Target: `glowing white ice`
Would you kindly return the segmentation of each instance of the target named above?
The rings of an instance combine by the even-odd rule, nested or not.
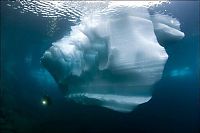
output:
[[[180,31],[180,24],[176,19],[166,15],[156,14],[150,16],[147,8],[141,7],[111,6],[104,12],[100,14],[96,14],[94,13],[84,17],[79,25],[73,26],[70,35],[64,37],[60,40],[54,43],[52,47],[45,52],[41,60],[43,64],[52,75],[61,87],[68,88],[67,97],[84,104],[92,104],[101,106],[122,112],[129,112],[139,105],[148,101],[151,99],[153,85],[161,78],[165,64],[168,58],[168,56],[164,48],[158,43],[157,38],[165,40],[176,40],[184,38],[184,33]]]

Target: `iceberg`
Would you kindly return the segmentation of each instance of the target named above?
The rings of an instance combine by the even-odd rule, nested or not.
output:
[[[137,106],[150,100],[152,96],[153,86],[155,83],[161,79],[164,67],[168,57],[164,47],[159,44],[157,39],[164,40],[179,40],[184,37],[184,33],[180,31],[180,24],[178,20],[167,15],[157,14],[151,15],[146,7],[109,6],[107,9],[100,13],[92,13],[82,17],[80,24],[71,27],[71,31],[69,35],[65,36],[60,40],[52,44],[50,48],[46,50],[41,59],[41,62],[53,77],[60,87],[61,89],[66,90],[65,97],[83,104],[90,104],[104,107],[121,112],[129,112],[134,110]]]

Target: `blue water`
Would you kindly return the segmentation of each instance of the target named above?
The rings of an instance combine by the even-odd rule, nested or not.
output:
[[[50,75],[43,67],[40,63],[40,59],[45,50],[49,48],[51,44],[70,32],[70,27],[75,24],[62,18],[57,19],[40,17],[30,12],[21,13],[7,5],[9,2],[1,2],[1,88],[0,121],[0,131],[4,133],[10,132],[13,133],[34,133],[67,132],[72,133],[76,132],[83,133],[106,132],[155,133],[199,133],[199,128],[200,118],[199,114],[200,108],[199,104],[200,74],[200,24],[199,1],[177,1],[155,8],[154,11],[166,11],[171,14],[179,20],[181,24],[181,30],[186,34],[182,40],[175,43],[167,42],[163,44],[169,56],[169,58],[165,66],[164,73],[162,79],[155,85],[152,99],[147,103],[140,105],[137,109],[130,113],[120,113],[104,108],[90,105],[86,106],[65,99],[63,94],[58,87],[54,80]],[[41,100],[44,95],[49,95],[53,104],[47,106],[42,106]]]

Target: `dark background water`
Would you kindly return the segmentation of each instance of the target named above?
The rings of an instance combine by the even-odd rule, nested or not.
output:
[[[45,18],[39,17],[32,13],[21,13],[7,6],[7,2],[1,2],[1,81],[0,122],[0,131],[5,133],[9,132],[20,133],[40,133],[61,132],[65,133],[82,132],[86,133],[91,132],[119,132],[142,133],[199,133],[200,112],[199,97],[200,81],[199,77],[200,73],[200,61],[199,56],[200,51],[199,40],[200,36],[199,1],[176,1],[161,7],[154,8],[155,11],[162,11],[166,10],[181,22],[181,29],[186,35],[184,39],[178,42],[167,42],[163,43],[169,56],[162,79],[154,86],[153,98],[147,103],[141,105],[134,111],[130,113],[121,113],[100,107],[94,106],[86,106],[66,100],[54,81],[48,73],[40,64],[40,58],[46,49],[50,47],[52,43],[61,38],[70,32],[70,26],[74,24],[62,18]],[[52,105],[48,106],[41,105],[41,98],[47,93],[52,99]]]

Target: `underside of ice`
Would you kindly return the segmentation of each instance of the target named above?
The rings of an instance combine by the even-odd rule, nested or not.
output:
[[[97,105],[121,112],[129,112],[139,105],[150,100],[151,98],[153,86],[157,81],[161,79],[165,63],[167,62],[168,56],[164,48],[158,43],[157,39],[162,40],[178,40],[184,38],[184,33],[180,31],[180,23],[176,19],[166,15],[156,14],[150,15],[146,7],[136,7],[132,8],[128,7],[111,7],[103,13],[99,14],[94,13],[83,17],[79,25],[71,27],[71,31],[70,35],[64,37],[60,40],[54,43],[53,46],[46,51],[41,59],[42,63],[51,74],[62,89],[67,89],[66,97],[74,100],[80,103]]]

